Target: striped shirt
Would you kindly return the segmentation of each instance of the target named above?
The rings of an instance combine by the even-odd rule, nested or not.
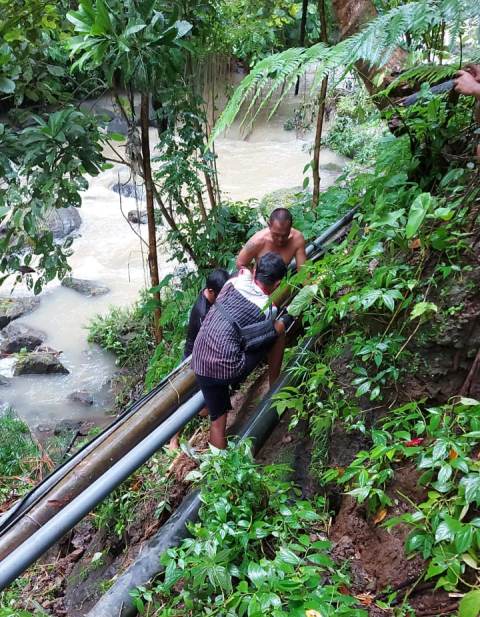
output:
[[[239,377],[245,368],[245,353],[242,348],[240,335],[234,325],[227,321],[214,304],[205,318],[195,341],[192,355],[191,368],[196,374],[206,377],[227,380]],[[227,282],[216,300],[221,303],[236,322],[242,327],[265,320],[265,313],[260,309],[268,304],[268,297],[251,279],[251,273],[239,275]]]

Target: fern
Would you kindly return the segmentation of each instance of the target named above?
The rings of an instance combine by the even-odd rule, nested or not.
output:
[[[396,48],[401,47],[405,48],[405,34],[408,32],[412,38],[418,37],[433,27],[444,23],[451,39],[455,43],[462,26],[468,21],[471,25],[480,23],[480,0],[421,0],[396,7],[378,16],[366,25],[361,31],[331,47],[327,47],[321,42],[309,48],[292,48],[268,57],[259,62],[237,88],[217,122],[211,135],[210,142],[231,126],[246,102],[251,97],[250,102],[245,110],[242,125],[248,121],[251,126],[260,112],[269,103],[276,92],[283,86],[285,90],[277,99],[269,117],[273,115],[292,85],[311,68],[316,69],[311,91],[316,92],[324,76],[331,72],[333,68],[344,66],[346,72],[352,69],[356,62],[361,61],[380,68],[386,64]],[[442,67],[428,67],[424,74],[433,78],[450,75],[457,69],[452,66],[446,65]],[[420,75],[424,67],[417,67]],[[409,78],[415,75],[413,68]]]

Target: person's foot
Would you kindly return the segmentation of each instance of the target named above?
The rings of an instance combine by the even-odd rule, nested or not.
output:
[[[168,448],[169,451],[174,451],[180,448],[179,437],[176,435],[172,437],[169,443]]]

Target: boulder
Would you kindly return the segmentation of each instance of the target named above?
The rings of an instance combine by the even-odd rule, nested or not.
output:
[[[0,375],[0,387],[9,387],[11,384],[11,379],[2,375]]]
[[[125,183],[117,182],[111,187],[114,192],[128,198],[133,198],[139,200],[143,200],[144,196],[143,185],[138,185],[134,183],[130,182]],[[137,214],[136,210],[134,214]]]
[[[54,431],[54,435],[58,436],[67,433],[76,432],[80,430],[82,422],[79,420],[72,420],[66,419],[61,421],[55,425]]]
[[[106,286],[93,280],[82,279],[71,277],[65,277],[62,281],[62,286],[69,288],[83,295],[90,297],[96,296],[103,295],[109,292],[111,290]]]
[[[126,137],[128,133],[128,128],[129,128],[127,123],[123,117],[115,117],[107,123],[107,133],[118,133]]]
[[[49,211],[45,217],[45,224],[52,233],[55,240],[59,240],[64,238],[80,228],[82,221],[81,217],[77,208],[70,206],[65,208],[57,208]]]
[[[89,392],[85,390],[78,390],[80,391],[75,391],[69,394],[67,397],[71,401],[79,403],[86,406],[90,406],[93,405],[94,401],[93,395]]]
[[[333,162],[328,162],[324,164],[320,164],[320,170],[332,173],[339,174],[341,173],[343,169],[343,165]]]
[[[67,374],[70,372],[63,365],[54,353],[42,351],[34,351],[21,356],[17,362],[14,371],[15,376],[31,374]]]
[[[132,210],[130,212],[129,210],[127,217],[130,222],[136,224],[147,224],[147,212],[142,210],[143,211]]]
[[[44,333],[31,328],[21,323],[16,322],[8,324],[1,332],[0,337],[0,353],[5,353],[9,354],[18,352],[24,349],[31,351],[40,346],[44,341],[46,337]]]
[[[10,297],[0,296],[0,328],[4,328],[6,326],[12,321],[31,311],[39,307],[40,299],[36,297]]]
[[[280,207],[289,208],[299,201],[299,194],[304,193],[304,189],[300,186],[295,187],[284,189],[279,189],[264,195],[260,202],[261,211],[268,217],[273,210]]]

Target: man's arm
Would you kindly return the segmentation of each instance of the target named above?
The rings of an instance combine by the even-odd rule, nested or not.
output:
[[[302,266],[303,266],[307,259],[306,252],[305,240],[302,234],[300,234],[297,248],[295,253],[296,267],[298,272]]]
[[[238,271],[242,268],[246,268],[250,269],[252,263],[257,257],[259,252],[260,246],[259,242],[253,236],[245,245],[241,250],[238,255],[236,260],[236,264]]]
[[[478,72],[475,66],[475,75],[471,72],[463,70],[458,71],[457,76],[455,80],[455,90],[460,93],[469,96],[473,96],[480,100],[480,84],[478,80],[480,77],[480,69]]]

